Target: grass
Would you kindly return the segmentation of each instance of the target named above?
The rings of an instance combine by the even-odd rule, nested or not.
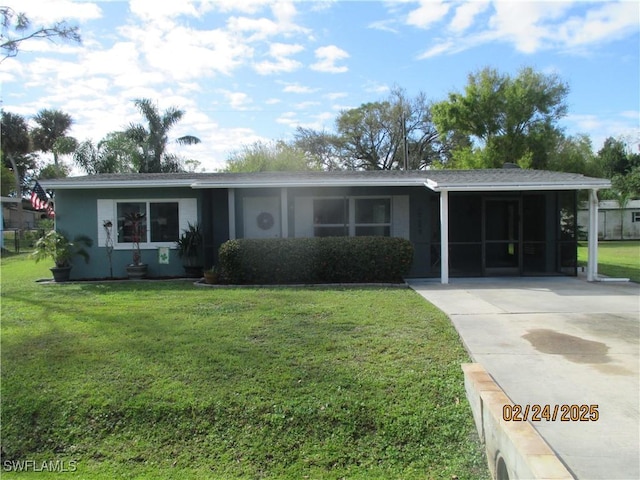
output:
[[[628,278],[632,281],[640,283],[640,241],[612,241],[604,242],[600,241],[598,244],[598,272],[609,277],[622,278]],[[580,265],[586,265],[587,259],[587,244],[579,244],[578,253],[578,260]]]
[[[489,478],[464,391],[460,363],[469,361],[447,317],[410,290],[360,289],[205,289],[181,281],[51,285],[35,284],[34,279],[48,276],[47,266],[17,257],[2,259],[2,435],[3,461],[59,461],[77,468],[73,477],[94,479],[131,478],[167,479],[216,478],[406,479]],[[11,474],[3,468],[3,478],[42,478],[48,473]]]

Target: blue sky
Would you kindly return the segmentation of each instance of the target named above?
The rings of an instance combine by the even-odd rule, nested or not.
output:
[[[173,148],[184,156],[198,160],[206,172],[222,168],[230,153],[257,140],[290,139],[297,125],[332,132],[339,111],[386,98],[394,86],[403,88],[410,97],[422,92],[432,101],[444,100],[449,92],[464,90],[468,74],[488,66],[513,75],[524,66],[558,75],[570,85],[569,114],[561,123],[568,134],[590,134],[596,151],[607,136],[624,136],[634,147],[640,143],[640,5],[637,1],[575,2],[472,1],[298,1],[242,0],[184,1],[146,0],[116,1],[22,0],[9,6],[28,15],[35,26],[65,19],[80,27],[82,45],[35,40],[23,43],[19,56],[0,62],[2,108],[30,118],[43,108],[60,109],[70,114],[75,122],[71,133],[79,140],[99,140],[107,133],[141,120],[132,103],[135,98],[152,98],[162,109],[175,105],[187,113],[173,133],[197,135],[203,141],[201,145]]]

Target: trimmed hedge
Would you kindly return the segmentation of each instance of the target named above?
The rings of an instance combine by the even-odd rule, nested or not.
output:
[[[219,264],[228,282],[237,284],[351,283],[399,282],[411,267],[413,256],[413,246],[410,241],[401,238],[373,237],[339,237],[229,240],[220,246],[219,253]]]

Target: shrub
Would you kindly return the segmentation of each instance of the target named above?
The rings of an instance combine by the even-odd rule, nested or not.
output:
[[[230,240],[221,245],[219,252],[219,263],[228,282],[239,284],[333,283],[388,282],[398,282],[408,273],[413,259],[413,246],[408,240],[399,238],[379,237],[326,237],[322,238],[252,239]]]

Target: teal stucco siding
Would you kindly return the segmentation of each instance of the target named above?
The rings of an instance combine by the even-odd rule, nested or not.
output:
[[[79,234],[88,235],[93,241],[93,246],[89,249],[90,261],[87,265],[81,258],[74,258],[71,279],[102,278],[109,278],[112,265],[113,278],[126,277],[126,267],[132,260],[132,249],[122,245],[112,251],[110,267],[103,231],[102,218],[98,218],[98,200],[129,200],[148,201],[168,199],[195,199],[197,203],[197,221],[201,222],[202,191],[185,188],[140,188],[132,189],[57,190],[55,198],[56,210],[56,229],[64,233],[71,238]],[[184,273],[182,261],[173,246],[169,250],[169,264],[159,264],[157,247],[142,245],[142,261],[147,264],[150,277],[180,276]],[[114,222],[113,236],[117,235],[115,218],[109,218]]]

